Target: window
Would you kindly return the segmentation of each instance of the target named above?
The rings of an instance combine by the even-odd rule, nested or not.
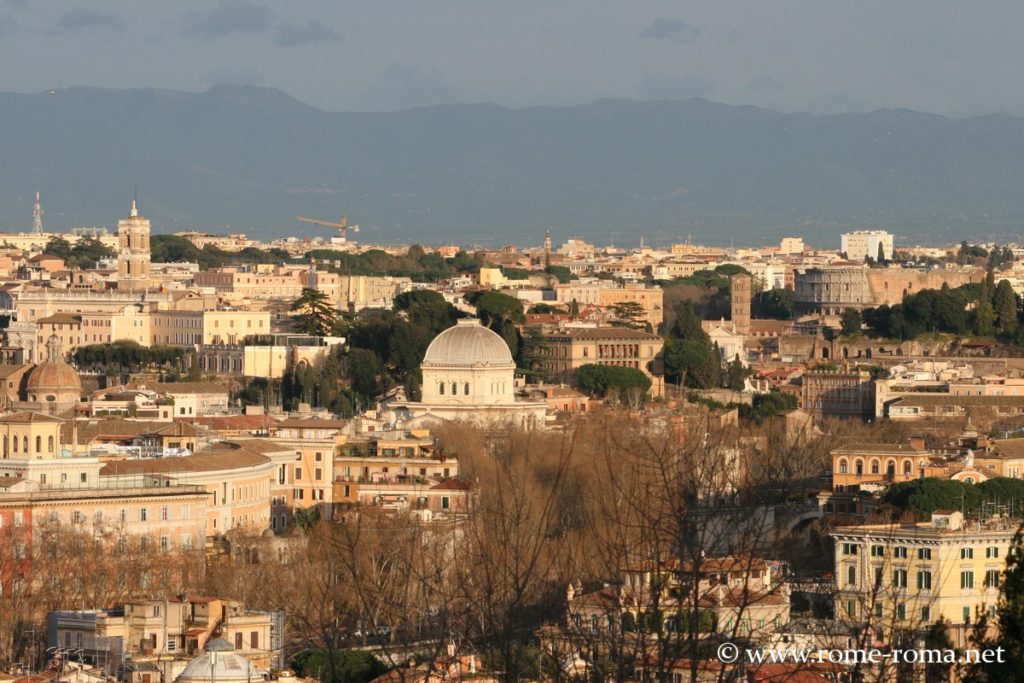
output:
[[[250,649],[259,649],[259,631],[252,631],[250,635]]]
[[[960,576],[960,580],[961,588],[965,590],[974,588],[974,575],[973,571],[962,571]]]
[[[930,571],[919,571],[917,574],[917,588],[920,590],[930,590],[932,586],[932,575]]]
[[[918,551],[918,559],[923,560],[932,560],[932,555],[930,548],[919,548]]]
[[[160,550],[165,553],[170,551],[170,540],[168,536],[161,536],[159,540]]]
[[[931,618],[930,611],[930,606],[922,606],[920,612],[921,610],[921,622],[929,622]]]
[[[139,512],[139,518],[141,522],[146,522],[148,518],[148,512],[147,508],[141,508]]]
[[[904,460],[903,465],[903,474],[907,476],[911,475],[912,471],[912,462],[909,460]]]
[[[440,382],[439,387],[439,394],[441,395],[445,395],[445,384]]]
[[[999,547],[986,547],[986,558],[990,559],[999,557]]]
[[[240,651],[243,647],[243,633],[239,632],[235,634],[235,649]]]
[[[893,552],[893,557],[900,559],[906,559],[908,556],[908,551],[907,547],[903,546],[895,546]]]
[[[161,507],[160,513],[160,517],[161,521],[169,521],[169,508],[165,506],[166,507]]]
[[[880,557],[884,556],[884,546],[880,545],[872,545],[870,553],[872,557]]]
[[[883,568],[880,566],[876,566],[874,569],[874,585],[876,588],[881,587],[883,579]]]
[[[986,571],[984,582],[984,586],[987,588],[996,588],[999,586],[1000,578],[1000,570],[992,569]]]
[[[842,548],[842,555],[858,555],[858,544],[848,543],[843,543]]]
[[[848,471],[848,465],[846,459],[839,459],[839,472],[842,474],[846,474]]]
[[[167,636],[166,647],[167,652],[174,652],[177,648],[176,637],[174,636]]]
[[[961,548],[960,555],[961,559],[973,559],[973,548],[966,547],[968,548]]]
[[[442,496],[442,509],[446,509],[444,510],[450,509],[450,497],[446,496]]]
[[[316,468],[314,472],[314,478],[317,482],[322,480],[322,469],[320,468]]]
[[[851,565],[847,569],[847,584],[853,586],[851,585],[856,585],[856,567]]]
[[[896,610],[896,615],[897,619],[902,620],[906,620],[906,607],[905,603],[898,603]]]
[[[54,437],[49,435],[48,440],[48,451],[51,453],[55,452],[54,451]]]
[[[42,437],[37,435],[35,439],[35,449],[36,453],[42,453]]]
[[[880,473],[880,464],[878,460],[872,460],[870,464],[870,468],[871,474],[876,474],[876,475]]]
[[[849,616],[855,618],[857,615],[857,601],[852,599],[847,602],[846,610]]]
[[[907,588],[907,570],[903,569],[897,569],[893,571],[892,584],[894,588]]]
[[[298,480],[302,478],[302,468],[300,467],[296,467],[295,469],[295,473],[294,475],[296,480]]]

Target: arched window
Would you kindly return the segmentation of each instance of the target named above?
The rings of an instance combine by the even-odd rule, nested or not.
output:
[[[470,391],[470,386],[468,382],[464,384],[464,395],[469,395]]]
[[[894,459],[889,459],[886,464],[887,476],[891,477],[895,475],[896,471],[896,464]]]
[[[855,462],[855,473],[858,475],[864,475],[864,465],[863,460],[857,459]]]
[[[849,566],[847,569],[847,585],[856,585],[856,566]]]
[[[37,454],[42,451],[42,436],[37,435],[35,439],[35,449]]]
[[[880,474],[880,461],[877,459],[872,459],[870,463],[870,468],[871,474]]]
[[[13,444],[13,452],[18,454],[19,450],[19,441],[17,437],[16,436],[12,438]]]
[[[444,396],[445,392],[445,385],[443,382],[439,384],[439,394]]]
[[[911,460],[908,459],[903,461],[903,475],[911,475],[913,466]]]
[[[49,435],[48,440],[48,451],[51,453],[55,452],[54,451],[54,437]]]
[[[8,457],[9,452],[8,449],[8,436],[4,434],[3,439],[3,455],[5,458]]]
[[[840,459],[838,466],[839,472],[842,474],[846,474],[848,471],[848,464],[846,459]]]
[[[453,396],[457,396],[457,385],[454,381],[451,385],[451,392]]]

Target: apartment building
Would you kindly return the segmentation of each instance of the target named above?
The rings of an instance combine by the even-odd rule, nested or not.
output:
[[[839,620],[873,623],[887,632],[897,629],[922,630],[939,620],[949,623],[955,646],[963,648],[972,626],[984,615],[993,616],[999,599],[999,588],[1007,553],[1021,521],[1000,517],[967,520],[960,511],[939,511],[933,513],[929,522],[879,524],[837,527],[831,534],[835,542],[834,566],[837,585],[836,615]]]
[[[276,531],[282,531],[288,528],[296,510],[307,508],[318,508],[323,518],[330,518],[333,512],[334,494],[333,486],[335,455],[339,447],[346,439],[344,431],[348,424],[345,420],[300,418],[288,418],[267,426],[271,436],[269,441],[282,451],[289,453],[289,457],[275,461],[276,470],[271,492],[271,527]]]
[[[47,641],[49,648],[73,649],[85,660],[109,674],[116,674],[122,666],[130,662],[135,669],[146,669],[154,672],[158,680],[173,680],[204,647],[215,638],[223,638],[234,645],[235,653],[252,661],[257,668],[266,670],[280,666],[283,635],[282,613],[246,610],[243,603],[225,598],[179,595],[162,599],[146,599],[131,601],[117,607],[51,612],[47,615]]]
[[[604,328],[566,328],[544,335],[545,348],[542,363],[551,381],[570,383],[577,368],[587,364],[616,365],[640,370],[652,379],[654,393],[660,393],[662,370],[660,356],[665,342],[659,335],[634,329],[608,327]]]
[[[868,419],[874,415],[874,384],[870,372],[852,366],[844,367],[820,366],[807,371],[802,378],[802,408],[818,421],[826,418],[855,419]]]
[[[231,310],[176,311],[158,311],[151,314],[152,345],[190,346],[228,344],[238,344],[248,336],[270,333],[270,313],[266,311]]]

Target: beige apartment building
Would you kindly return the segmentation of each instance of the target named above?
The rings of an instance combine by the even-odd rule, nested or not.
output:
[[[644,312],[644,321],[650,323],[655,331],[663,323],[663,290],[659,287],[652,287],[641,284],[631,284],[620,286],[611,286],[606,283],[600,282],[587,284],[577,283],[560,284],[555,286],[556,302],[561,305],[569,305],[575,300],[580,307],[591,305],[609,308],[621,303],[635,303],[640,305]]]
[[[145,347],[151,346],[151,313],[140,306],[130,305],[114,311],[93,311],[81,313],[81,345],[100,344],[124,340],[133,341]]]
[[[112,486],[143,480],[148,477],[159,476],[178,484],[188,484],[202,487],[207,499],[204,537],[218,535],[236,527],[256,532],[263,531],[270,526],[271,485],[275,469],[271,454],[281,458],[294,458],[294,453],[263,440],[239,440],[230,442],[222,442],[193,456],[123,460],[107,462],[100,472],[101,477]]]
[[[82,343],[82,315],[59,313],[36,320],[37,333],[37,348],[43,348],[51,336],[57,336],[65,353],[72,354]]]
[[[228,310],[206,310],[202,311],[156,311],[151,316],[152,345],[190,346],[228,344],[239,344],[248,336],[268,333],[270,329],[270,313],[266,311]]]
[[[136,600],[114,608],[49,612],[47,620],[47,640],[50,647],[79,651],[81,657],[109,673],[116,673],[121,665],[130,661],[137,670],[153,671],[157,681],[174,679],[203,648],[216,637],[223,638],[233,645],[236,653],[252,661],[258,668],[269,669],[278,666],[281,652],[282,626],[281,615],[277,613],[247,610],[241,602],[221,598],[180,595],[160,600],[148,599]]]
[[[583,365],[591,364],[612,365],[635,368],[642,371],[652,379],[652,391],[660,394],[662,386],[662,371],[660,355],[665,342],[659,335],[628,328],[607,327],[603,328],[566,328],[544,336],[544,341],[547,347],[544,351],[543,365],[551,381],[570,383],[576,370]]]
[[[1007,553],[1020,523],[1006,518],[966,519],[959,511],[936,511],[929,522],[881,524],[837,527],[831,534],[835,541],[835,574],[838,591],[836,601],[837,618],[862,623],[875,623],[887,633],[895,629],[925,629],[939,619],[949,623],[955,647],[963,647],[974,623],[983,615],[993,616],[999,600],[999,587],[1005,567]]]
[[[344,420],[290,418],[269,426],[271,437],[269,441],[282,450],[289,453],[290,457],[276,461],[275,479],[271,492],[272,529],[282,531],[288,528],[296,510],[302,508],[318,508],[323,518],[330,518],[334,500],[332,483],[334,476],[335,453],[346,438],[343,432],[348,423]]]

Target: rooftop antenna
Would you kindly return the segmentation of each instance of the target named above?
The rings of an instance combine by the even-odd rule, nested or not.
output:
[[[38,234],[43,233],[43,223],[42,221],[43,211],[41,207],[40,191],[36,191],[33,215],[33,233]]]

